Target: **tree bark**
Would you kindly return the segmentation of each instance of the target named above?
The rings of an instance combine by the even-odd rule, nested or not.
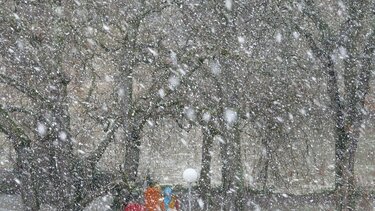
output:
[[[263,147],[265,148],[265,152],[263,156],[261,157],[265,160],[264,161],[262,168],[260,172],[260,177],[262,186],[262,190],[265,192],[268,191],[267,182],[268,184],[269,172],[269,167],[271,159],[272,154],[270,146],[270,138],[267,134],[265,138],[265,139],[262,140]]]
[[[222,163],[222,184],[223,198],[224,204],[223,206],[224,210],[243,210],[244,206],[243,196],[244,192],[242,161],[241,158],[240,136],[240,132],[237,124],[231,127],[228,126],[225,130],[225,143],[221,144],[221,150],[220,148]]]
[[[16,162],[16,171],[18,172],[21,190],[21,195],[24,206],[24,209],[28,211],[36,211],[40,209],[40,204],[38,198],[38,193],[35,187],[35,173],[33,169],[33,165],[30,161],[31,156],[30,152],[30,148],[21,148],[16,150],[17,155]]]
[[[141,145],[140,138],[140,133],[139,129],[132,129],[126,141],[126,151],[124,165],[124,172],[128,183],[129,182],[135,182],[137,178],[140,158],[140,143]]]
[[[0,107],[0,122],[4,123],[0,125],[0,131],[8,135],[13,142],[13,146],[17,154],[16,163],[16,172],[18,172],[19,177],[17,182],[20,183],[21,194],[24,205],[25,210],[31,210],[29,211],[39,210],[40,204],[38,197],[38,192],[36,188],[36,182],[35,169],[33,165],[32,158],[31,141],[20,127],[18,127],[14,121],[10,117],[8,113]]]
[[[211,130],[209,126],[202,128],[203,135],[202,152],[202,161],[201,166],[202,164],[199,181],[199,186],[200,194],[204,203],[205,208],[203,209],[208,210],[210,210],[211,204],[211,160],[212,158],[211,153],[213,142],[214,135],[212,129]]]

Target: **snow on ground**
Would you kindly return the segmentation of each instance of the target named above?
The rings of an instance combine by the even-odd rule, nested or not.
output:
[[[110,206],[112,202],[113,198],[111,197],[113,196],[107,195],[96,199],[86,207],[83,211],[107,211],[111,210]]]
[[[0,194],[0,211],[24,211],[21,199],[22,200],[20,195],[12,195]],[[84,211],[104,211],[111,210],[110,205],[112,201],[112,197],[107,195],[96,199],[85,208]],[[54,211],[57,210],[50,206],[46,205],[42,205],[40,209],[40,211]]]
[[[0,211],[23,211],[23,206],[21,201],[21,197],[16,195],[12,195],[0,194]]]

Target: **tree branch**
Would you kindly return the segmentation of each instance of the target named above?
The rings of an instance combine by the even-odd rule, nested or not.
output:
[[[332,42],[329,40],[332,38],[332,34],[330,29],[327,23],[321,18],[322,16],[318,10],[317,9],[313,0],[307,0],[305,1],[308,6],[309,7],[303,10],[303,14],[304,14],[311,19],[319,31],[321,36],[320,41],[324,46],[326,49],[327,50],[331,48]]]
[[[119,126],[119,124],[118,124],[121,118],[116,118],[112,123],[111,128],[107,133],[105,139],[101,141],[96,149],[88,156],[87,160],[90,164],[91,167],[94,168],[98,162],[102,157],[105,151],[114,138],[114,135],[117,130]]]
[[[11,112],[17,112],[27,114],[33,116],[35,116],[33,112],[32,111],[21,107],[13,106],[4,105],[0,104],[0,109],[1,107],[4,111]]]
[[[153,104],[149,104],[148,108],[144,111],[146,112],[137,112],[134,119],[137,120],[135,127],[141,128],[144,123],[148,120],[159,106],[160,106],[159,103],[163,101],[167,102],[168,101],[173,98],[173,94],[176,93],[174,90],[166,89],[165,88],[166,92],[164,97],[158,96],[158,99]],[[180,83],[182,84],[186,80],[198,69],[203,65],[203,62],[204,58],[200,58],[195,67],[191,70],[182,78]],[[143,111],[142,106],[142,104],[138,104],[137,106],[136,104],[134,111]]]
[[[16,124],[10,117],[8,113],[2,108],[0,106],[0,131],[11,137],[15,141],[14,143],[14,147],[16,151],[17,151],[26,146],[26,147],[30,146],[31,142],[31,140],[26,134],[23,129]]]
[[[28,87],[24,84],[1,73],[0,74],[0,82],[6,83],[5,84],[13,87],[22,93],[26,94],[26,95],[35,100],[46,100],[46,98],[36,90],[30,87]]]

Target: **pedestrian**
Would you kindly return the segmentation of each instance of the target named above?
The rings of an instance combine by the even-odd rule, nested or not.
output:
[[[162,198],[160,186],[155,183],[156,182],[150,181],[149,185],[148,186],[145,191],[144,195],[145,201],[146,211],[160,211],[161,209],[161,202]]]
[[[124,211],[144,211],[146,210],[144,206],[138,203],[132,202],[130,203],[128,203],[124,209]]]
[[[163,195],[162,211],[178,211],[179,209],[179,201],[177,197],[177,196],[172,193],[172,188],[170,187],[166,187],[163,192],[164,196]]]
[[[124,211],[144,211],[146,210],[144,206],[142,204],[138,203],[139,199],[140,198],[136,196],[138,195],[133,195],[133,193],[130,193],[127,200],[126,201],[124,205]]]

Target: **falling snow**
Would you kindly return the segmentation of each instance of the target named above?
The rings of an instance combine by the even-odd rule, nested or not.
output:
[[[205,122],[209,122],[211,118],[211,114],[207,112],[205,112],[202,117],[202,118]]]
[[[298,32],[294,31],[293,33],[293,37],[296,39],[297,39],[301,36],[300,35]]]
[[[224,118],[226,122],[230,125],[234,123],[235,123],[235,122],[237,119],[237,112],[229,108],[226,108],[224,112]]]
[[[339,51],[339,55],[340,59],[344,59],[348,57],[347,51],[345,47],[341,46],[340,46],[338,50]]]
[[[190,107],[185,107],[184,112],[186,116],[189,120],[194,121],[196,117],[196,113],[194,109]]]
[[[211,66],[211,70],[214,75],[219,75],[221,73],[221,69],[219,61],[215,60],[216,61],[212,61]]]
[[[173,51],[171,51],[170,56],[171,60],[173,65],[177,66],[178,65],[177,58],[177,54]]]
[[[175,76],[171,76],[173,77],[170,77],[168,81],[169,83],[169,88],[172,90],[176,89],[177,87],[180,83],[180,79],[177,77]]]
[[[281,43],[282,39],[282,34],[279,32],[277,32],[275,36],[276,42]]]
[[[0,1],[0,210],[126,210],[124,204],[146,205],[146,192],[155,181],[162,193],[169,187],[178,199],[182,210],[375,210],[375,184],[375,99],[374,66],[375,21],[373,1],[268,1],[232,0],[210,1],[113,1],[76,0],[72,1],[51,1],[47,4],[30,1]],[[338,168],[354,177],[355,183],[352,189],[351,178],[340,174]],[[160,194],[161,202],[168,202],[167,194]]]
[[[243,36],[239,36],[238,38],[238,42],[241,44],[243,44],[245,42],[245,38]]]
[[[165,89],[160,89],[159,88],[158,93],[161,98],[164,98],[166,94],[164,90]]]
[[[232,0],[225,0],[225,6],[228,10],[232,10],[232,2],[233,4]]]
[[[156,50],[149,48],[148,49],[152,54],[152,55],[156,57],[157,55],[158,57],[158,54]]]
[[[119,90],[118,88],[118,96],[121,97],[119,98],[124,97],[125,93],[125,89],[124,88],[120,88]]]
[[[62,131],[60,131],[58,135],[59,139],[62,141],[66,141],[67,137],[67,136],[66,132]]]
[[[108,32],[110,31],[110,27],[108,25],[104,24],[103,25],[103,29]]]
[[[46,127],[43,123],[38,122],[37,125],[37,130],[40,136],[42,136],[42,137],[46,135],[47,128]]]

